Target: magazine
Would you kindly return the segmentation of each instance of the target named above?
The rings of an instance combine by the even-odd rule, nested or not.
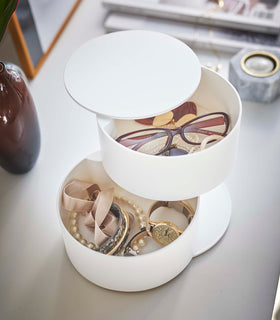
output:
[[[103,0],[103,5],[115,11],[155,17],[159,17],[174,20],[220,27],[227,27],[233,29],[246,30],[264,33],[278,34],[280,30],[280,0]]]
[[[166,33],[179,39],[187,43],[191,47],[222,50],[234,53],[244,48],[274,50],[280,51],[280,36],[246,31],[234,30],[219,28],[209,27],[176,21],[172,21],[158,18],[146,17],[121,13],[112,13],[107,16],[104,24],[106,31],[110,32],[115,31],[136,29],[157,31]]]

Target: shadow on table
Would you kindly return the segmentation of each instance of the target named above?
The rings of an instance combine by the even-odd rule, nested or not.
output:
[[[185,281],[180,281],[181,275],[180,275],[169,283],[158,288],[143,292],[133,293],[127,293],[111,291],[97,286],[93,284],[84,278],[75,270],[67,256],[61,239],[56,242],[52,250],[46,255],[44,260],[38,273],[33,279],[29,286],[21,297],[19,301],[15,301],[14,309],[10,315],[9,319],[49,319],[53,320],[57,319],[62,320],[92,319],[96,320],[111,319],[120,319],[124,320],[129,319],[174,319],[174,314],[176,311],[175,297],[180,294],[181,289],[185,286]]]

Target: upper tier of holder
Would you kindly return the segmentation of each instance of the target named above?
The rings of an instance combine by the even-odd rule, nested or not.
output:
[[[75,52],[70,59],[65,70],[65,84],[68,91],[74,100],[87,109],[97,114],[103,164],[106,171],[111,178],[123,188],[137,195],[154,200],[181,200],[195,197],[209,191],[223,182],[231,170],[235,157],[237,146],[241,114],[241,102],[237,92],[229,82],[216,73],[206,68],[201,68],[197,58],[190,48],[182,42],[164,34],[146,31],[125,31],[106,35],[88,42]],[[179,106],[187,100],[191,100],[211,111],[224,111],[228,113],[231,119],[230,132],[223,140],[205,150],[186,155],[173,157],[164,157],[149,155],[128,149],[115,141],[115,119],[133,119],[149,117],[160,114]]]

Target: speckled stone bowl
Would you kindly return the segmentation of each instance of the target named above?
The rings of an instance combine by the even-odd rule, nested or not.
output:
[[[256,102],[269,103],[276,99],[280,94],[280,69],[276,70],[276,72],[268,76],[263,77],[250,75],[251,74],[246,73],[242,65],[242,59],[250,53],[258,52],[259,53],[263,52],[272,55],[276,57],[276,59],[280,60],[280,52],[274,51],[268,50],[270,51],[260,50],[244,49],[239,52],[230,60],[229,73],[229,81],[234,85],[242,99]]]

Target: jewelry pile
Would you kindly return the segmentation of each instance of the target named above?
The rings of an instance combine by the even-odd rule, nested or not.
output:
[[[184,232],[170,221],[164,221],[156,222],[151,220],[150,217],[154,211],[161,207],[172,208],[186,216],[188,225],[190,224],[194,215],[194,210],[187,201],[158,201],[152,204],[147,214],[144,211],[139,205],[125,196],[114,194],[114,188],[100,190],[98,185],[78,180],[73,180],[64,187],[62,198],[63,206],[69,213],[69,231],[76,240],[89,249],[105,254],[112,255],[134,256],[141,254],[141,250],[146,244],[148,238],[152,239],[162,246],[168,245],[179,237]],[[137,221],[137,227],[138,231],[134,234],[130,234],[134,221]],[[78,227],[82,225],[84,230],[88,230],[91,235],[91,239],[87,239],[87,235]]]

